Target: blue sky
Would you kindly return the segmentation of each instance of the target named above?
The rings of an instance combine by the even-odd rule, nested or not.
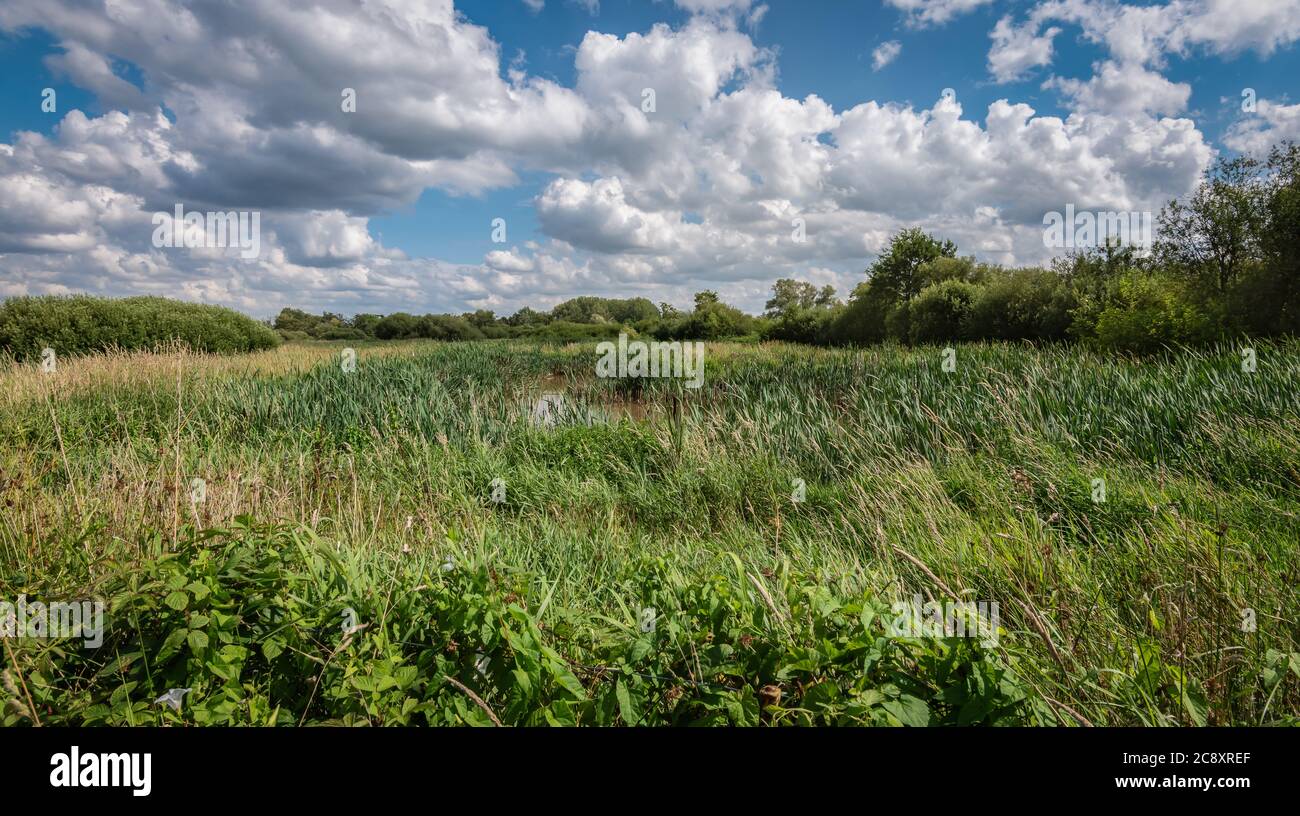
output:
[[[0,129],[10,142],[17,131],[24,130],[51,133],[61,118],[56,113],[42,112],[40,104],[41,92],[45,87],[53,87],[65,106],[97,113],[103,112],[92,93],[78,87],[65,77],[58,76],[45,65],[44,60],[48,55],[60,53],[57,38],[39,28],[19,33],[8,33],[0,38],[0,96],[5,102],[0,108]]]
[[[892,231],[916,223],[956,240],[963,251],[1001,263],[1042,263],[1041,214],[1064,206],[1150,209],[1187,192],[1216,153],[1251,150],[1300,133],[1295,76],[1300,76],[1300,0],[1117,2],[1113,0],[886,0],[879,2],[708,0],[503,0],[466,2],[386,0],[387,9],[336,0],[301,9],[248,0],[220,5],[146,1],[124,16],[86,6],[65,13],[65,0],[12,0],[0,13],[0,138],[10,146],[0,168],[0,295],[72,291],[169,293],[264,312],[289,304],[339,311],[512,309],[580,294],[639,295],[689,304],[691,292],[708,287],[753,310],[777,277],[799,277],[849,290]],[[260,258],[150,246],[150,217],[174,205],[260,210],[267,235]],[[361,89],[356,114],[340,114],[335,99],[344,86]],[[791,244],[788,229],[795,218],[807,220],[810,244]],[[641,85],[655,86],[662,109],[639,111]],[[41,112],[41,91],[57,91],[58,112]],[[505,245],[490,240],[495,217],[509,224]],[[1240,109],[1245,87],[1263,102],[1257,112]],[[873,56],[888,43],[898,55],[881,66]],[[960,109],[939,101],[949,87]]]

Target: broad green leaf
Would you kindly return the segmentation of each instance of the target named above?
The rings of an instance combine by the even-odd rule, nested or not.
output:
[[[892,715],[905,726],[924,727],[929,725],[930,715],[929,709],[925,702],[913,696],[904,694],[897,699],[885,702],[882,707]]]

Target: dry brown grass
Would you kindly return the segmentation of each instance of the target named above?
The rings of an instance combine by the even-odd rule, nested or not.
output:
[[[49,374],[42,371],[39,362],[0,364],[0,410],[14,409],[30,401],[43,399],[48,395],[56,399],[116,387],[143,387],[176,382],[179,376],[188,388],[193,384],[245,377],[274,376],[304,371],[332,359],[337,360],[346,343],[287,343],[276,349],[239,355],[197,354],[181,348],[164,351],[116,351],[86,356],[59,358],[56,372]],[[357,347],[358,357],[404,355],[431,344],[419,340]]]

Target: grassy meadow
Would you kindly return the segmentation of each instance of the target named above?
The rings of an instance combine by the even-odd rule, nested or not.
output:
[[[1258,343],[1256,371],[1244,372],[1235,346],[1132,359],[1065,347],[959,344],[955,372],[942,371],[940,348],[819,349],[785,344],[708,343],[703,387],[692,391],[671,380],[597,380],[594,344],[358,342],[355,372],[343,370],[340,343],[298,343],[233,357],[186,353],[116,353],[60,360],[54,373],[17,361],[0,366],[0,598],[104,599],[104,645],[88,650],[75,640],[5,639],[4,724],[869,724],[1189,725],[1300,724],[1300,344]],[[891,603],[913,598],[997,602],[1001,628],[994,644],[975,638],[890,638]],[[155,702],[170,689],[188,689],[179,709]]]

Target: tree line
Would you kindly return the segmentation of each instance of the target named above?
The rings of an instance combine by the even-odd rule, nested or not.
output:
[[[334,313],[315,315],[285,307],[271,324],[286,340],[305,339],[342,340],[427,338],[441,340],[470,340],[508,338],[522,338],[566,342],[607,339],[624,332],[649,335],[661,339],[718,339],[762,336],[770,321],[755,317],[721,302],[716,292],[706,291],[695,294],[693,310],[683,312],[667,302],[656,305],[647,298],[614,299],[582,295],[562,302],[547,312],[525,307],[506,318],[486,309],[460,314],[428,314],[421,316],[398,312],[390,315],[359,314],[349,319]]]
[[[394,339],[421,337],[450,340],[520,337],[567,341],[605,339],[627,330],[661,339],[772,339],[823,345],[859,345],[891,340],[906,343],[937,343],[973,340],[1075,341],[1102,348],[1145,353],[1174,345],[1199,345],[1240,336],[1296,335],[1300,320],[1300,147],[1282,142],[1265,158],[1222,158],[1208,169],[1188,200],[1172,201],[1158,213],[1155,245],[1149,249],[1109,242],[1056,259],[1047,267],[1008,268],[959,256],[957,245],[915,228],[898,232],[845,302],[837,298],[834,288],[791,279],[777,280],[762,316],[752,316],[720,301],[716,291],[697,292],[690,312],[644,298],[616,299],[586,296],[570,299],[545,312],[525,307],[506,318],[485,309],[459,315],[312,315],[285,308],[272,324],[285,338]]]
[[[803,282],[779,280],[767,305],[771,338],[821,344],[859,344],[891,340],[913,343],[989,340],[1076,341],[1102,348],[1147,352],[1174,345],[1198,345],[1240,336],[1296,335],[1300,322],[1300,148],[1286,142],[1274,148],[1267,158],[1223,158],[1209,168],[1188,201],[1171,201],[1157,217],[1156,241],[1149,251],[1109,242],[1056,259],[1048,268],[1006,268],[956,256],[958,247],[915,228],[898,233],[844,305],[833,301]]]

